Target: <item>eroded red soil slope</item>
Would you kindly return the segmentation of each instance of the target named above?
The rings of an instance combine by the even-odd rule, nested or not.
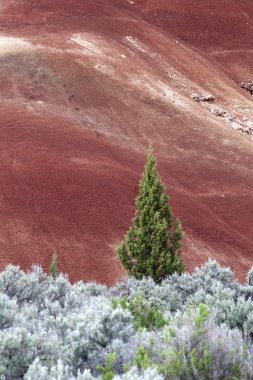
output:
[[[224,2],[224,17],[217,13],[218,2],[210,0],[210,7],[197,0],[190,10],[187,1],[136,1],[134,5],[126,0],[14,1],[3,1],[0,8],[0,238],[0,268],[9,263],[19,264],[26,269],[36,262],[48,269],[53,249],[57,250],[60,260],[60,270],[69,274],[71,280],[97,280],[110,285],[123,276],[124,272],[115,255],[115,248],[128,228],[135,209],[134,200],[138,190],[138,181],[144,165],[147,145],[151,141],[159,162],[159,170],[170,195],[174,213],[180,217],[185,231],[184,255],[187,269],[191,270],[211,256],[233,268],[242,281],[253,260],[253,143],[250,135],[253,119],[253,98],[239,87],[238,80],[245,80],[251,69],[234,49],[244,49],[249,65],[251,52],[245,35],[251,31],[252,23],[239,22],[252,16],[252,8],[244,1]],[[203,25],[211,25],[214,19],[221,24],[221,39],[217,39],[217,29],[201,36]],[[211,95],[217,100],[213,102],[196,101],[196,97]],[[235,14],[239,17],[235,29],[230,26]]]
[[[250,1],[238,0],[211,0],[207,1],[195,0],[190,1],[186,0],[179,1],[177,0],[136,0],[136,7],[148,16],[148,20],[173,34],[182,41],[194,46],[199,49],[219,64],[221,68],[236,80],[241,81],[252,79],[253,63],[253,49],[252,45],[253,39],[253,7]]]

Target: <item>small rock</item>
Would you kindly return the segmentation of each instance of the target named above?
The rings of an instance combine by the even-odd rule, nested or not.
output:
[[[219,108],[213,108],[211,109],[211,113],[212,113],[219,117],[222,117],[228,120],[229,121],[233,121],[235,118],[235,116],[226,111]]]
[[[195,93],[191,95],[191,98],[196,101],[199,102],[205,102],[212,103],[216,101],[217,100],[213,95],[207,94],[203,95],[195,94]]]
[[[218,108],[212,108],[211,111],[211,113],[215,114],[216,116],[223,117],[226,115],[226,111],[223,110]]]
[[[253,94],[253,83],[252,81],[250,82],[244,82],[240,83],[240,87],[248,91],[248,93],[249,91],[252,96]]]

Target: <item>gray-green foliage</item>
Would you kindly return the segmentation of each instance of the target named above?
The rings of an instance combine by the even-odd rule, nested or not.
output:
[[[145,328],[149,331],[160,328],[169,323],[165,318],[163,314],[156,305],[149,305],[144,298],[141,293],[136,296],[136,298],[127,300],[125,296],[118,300],[115,298],[112,299],[112,304],[115,309],[119,304],[124,310],[129,309],[134,318],[134,325],[137,329],[141,329]]]
[[[184,272],[184,267],[181,255],[182,235],[182,229],[179,219],[175,220],[168,204],[168,197],[162,182],[156,168],[156,161],[151,148],[149,147],[146,166],[140,184],[139,195],[136,200],[136,211],[131,226],[122,243],[118,248],[118,255],[123,265],[130,274],[140,280],[144,276],[151,276],[158,284],[167,276],[175,272],[180,273]]]
[[[94,283],[86,284],[81,282],[71,285],[66,277],[60,274],[54,279],[44,273],[39,267],[34,267],[29,273],[25,273],[17,267],[9,266],[0,275],[0,380],[26,379],[51,380],[112,380],[130,380],[241,379],[253,379],[253,286],[239,284],[233,280],[233,273],[227,268],[221,268],[215,261],[209,261],[206,265],[195,270],[193,274],[171,275],[158,285],[150,278],[137,279],[129,278],[110,289]]]
[[[253,286],[253,266],[248,273],[247,276],[246,280],[247,280],[248,285]]]

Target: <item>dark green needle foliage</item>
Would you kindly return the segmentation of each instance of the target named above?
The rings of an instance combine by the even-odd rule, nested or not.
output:
[[[58,275],[58,257],[56,252],[55,250],[51,260],[50,269],[50,273],[53,279],[56,279]]]
[[[151,147],[148,149],[147,162],[139,187],[139,194],[136,200],[136,211],[130,228],[121,244],[118,248],[118,255],[123,265],[130,274],[140,280],[144,276],[151,276],[158,284],[167,276],[175,272],[181,274],[184,270],[184,266],[181,255],[182,237],[182,229],[179,219],[174,219],[173,215],[168,203],[168,195],[166,194],[164,185],[161,180],[156,168],[156,161]]]

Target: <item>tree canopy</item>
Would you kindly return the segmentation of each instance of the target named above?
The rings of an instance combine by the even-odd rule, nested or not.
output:
[[[133,219],[132,224],[123,241],[118,248],[118,255],[123,265],[130,274],[140,280],[144,276],[151,276],[156,282],[160,282],[165,277],[175,272],[181,274],[184,270],[184,266],[181,255],[182,239],[182,228],[179,219],[175,219],[173,215],[168,202],[169,198],[165,191],[165,187],[157,171],[155,158],[151,147],[148,148],[147,161],[139,187],[139,194],[136,200],[136,211]]]

